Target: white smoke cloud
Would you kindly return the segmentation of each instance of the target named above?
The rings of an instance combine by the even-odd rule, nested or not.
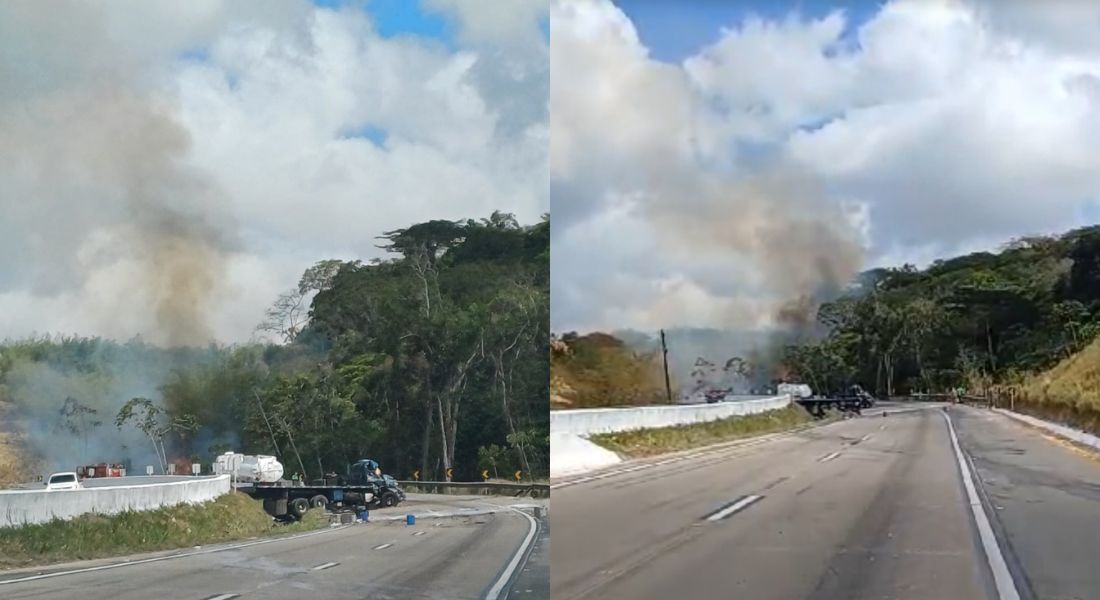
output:
[[[1082,33],[1099,13],[1063,3],[894,0],[854,28],[841,10],[818,18],[751,19],[726,25],[720,38],[677,64],[652,59],[628,15],[606,0],[552,1],[552,107],[550,169],[553,214],[552,326],[556,329],[652,329],[677,325],[748,328],[767,326],[787,301],[823,291],[865,266],[927,259],[990,246],[1019,235],[1059,231],[1082,223],[1082,208],[1100,195],[1100,81],[1100,48]],[[1055,39],[1058,31],[1076,34],[1065,40]]]

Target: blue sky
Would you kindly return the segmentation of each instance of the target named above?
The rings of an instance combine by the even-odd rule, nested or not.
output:
[[[401,35],[412,35],[437,39],[453,47],[454,40],[454,28],[450,21],[438,13],[425,10],[419,0],[313,0],[315,5],[330,8],[340,8],[346,6],[360,6],[371,14],[379,33],[386,38]]]
[[[748,16],[753,15],[772,20],[781,20],[792,13],[797,13],[804,19],[822,17],[838,9],[844,10],[848,17],[848,35],[876,13],[882,2],[878,0],[862,0],[847,2],[832,2],[825,0],[796,0],[780,1],[758,0],[701,0],[690,3],[689,11],[682,0],[616,0],[616,4],[631,18],[644,44],[650,49],[652,58],[668,62],[679,62],[718,39],[723,28],[735,28]]]

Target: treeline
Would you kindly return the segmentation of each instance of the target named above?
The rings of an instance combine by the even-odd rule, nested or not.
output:
[[[996,253],[982,252],[940,261],[922,270],[909,266],[866,271],[853,291],[820,307],[817,319],[824,336],[816,341],[786,346],[782,359],[793,375],[820,390],[838,390],[856,382],[884,396],[919,391],[943,391],[961,386],[975,388],[998,383],[1017,383],[1084,348],[1100,331],[1100,225],[1056,236],[1020,238]]]
[[[32,447],[45,432],[60,431],[91,460],[111,460],[107,453],[163,446],[163,461],[209,461],[226,449],[278,455],[288,471],[301,471],[310,477],[343,469],[358,458],[372,457],[397,477],[441,478],[452,467],[455,480],[479,479],[483,470],[506,479],[519,469],[527,479],[548,473],[549,217],[532,226],[521,226],[511,215],[498,213],[481,220],[426,222],[386,233],[379,239],[392,258],[369,262],[322,261],[305,272],[298,286],[277,299],[260,328],[279,337],[281,343],[165,350],[135,340],[125,344],[99,339],[71,338],[26,340],[0,346],[0,402],[15,404]],[[121,451],[103,440],[122,434],[130,435]]]

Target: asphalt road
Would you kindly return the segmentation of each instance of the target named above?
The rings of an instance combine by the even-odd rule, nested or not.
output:
[[[554,543],[552,554],[552,598],[694,599],[727,598],[777,599],[871,599],[1100,598],[1096,548],[1100,535],[1100,465],[999,415],[963,407],[949,408],[964,456],[971,457],[979,477],[972,506],[944,412],[935,406],[916,409],[887,405],[858,418],[790,434],[634,463],[552,484]],[[987,509],[983,495],[997,507]]]
[[[154,598],[210,600],[236,598],[313,600],[326,599],[453,599],[484,598],[507,573],[509,564],[516,564],[507,583],[516,582],[525,569],[539,568],[538,558],[527,550],[515,561],[528,539],[535,540],[529,509],[498,506],[495,513],[484,514],[488,504],[511,504],[503,499],[446,498],[423,504],[410,503],[389,511],[372,511],[372,522],[276,540],[263,540],[130,558],[131,565],[115,567],[124,561],[114,560],[71,564],[40,571],[52,577],[15,582],[11,580],[34,577],[38,571],[0,572],[0,596],[6,600],[29,599],[144,600]],[[406,512],[420,513],[416,525],[406,526],[403,520],[383,520]],[[425,518],[427,514],[464,512],[480,513],[442,518]],[[500,598],[509,597],[510,585],[496,586]],[[523,598],[548,598],[526,592]]]

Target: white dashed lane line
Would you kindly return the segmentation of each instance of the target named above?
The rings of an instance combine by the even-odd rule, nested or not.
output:
[[[411,534],[414,536],[420,536],[425,534],[427,532],[423,531],[418,531]]]
[[[725,519],[742,510],[764,497],[757,495],[750,495],[741,498],[733,502],[705,517],[704,520],[713,522]]]
[[[319,571],[331,568],[339,565],[341,563],[335,562],[327,562],[329,563],[324,563],[311,568],[312,571]]]
[[[377,550],[384,550],[394,545],[391,543],[386,543],[377,546],[372,549]]]
[[[817,462],[827,462],[832,460],[838,457],[840,453],[838,452],[833,452],[820,458]]]

